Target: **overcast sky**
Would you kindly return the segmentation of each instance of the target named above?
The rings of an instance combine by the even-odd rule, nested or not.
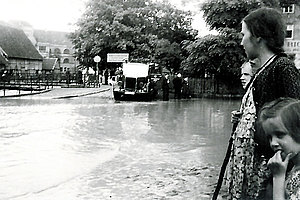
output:
[[[70,25],[74,24],[84,11],[84,3],[88,0],[0,0],[0,21],[17,20],[21,20],[26,21],[32,25],[36,29],[50,30],[61,31],[73,31],[73,27]],[[186,10],[191,10],[195,12],[197,2],[204,1],[202,0],[168,0],[173,4],[180,7]],[[208,32],[204,21],[200,15],[195,15],[195,21],[192,26],[199,31],[201,35],[206,35]],[[186,1],[183,7],[182,2]]]

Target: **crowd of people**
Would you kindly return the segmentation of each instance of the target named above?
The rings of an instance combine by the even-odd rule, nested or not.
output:
[[[185,98],[183,99],[190,98],[191,98],[191,94],[188,79],[188,77],[182,78],[182,77],[181,73],[177,73],[173,79],[172,82],[174,90],[174,99],[178,99]],[[169,74],[165,73],[167,74],[163,74],[161,84],[162,82],[161,89],[162,87],[163,99],[164,101],[168,101],[169,100],[170,82]]]
[[[221,187],[225,192],[224,196],[228,199],[254,200],[259,199],[300,199],[300,90],[300,73],[293,62],[287,56],[284,52],[283,48],[285,36],[285,24],[280,12],[272,8],[259,8],[246,16],[242,21],[242,39],[241,44],[244,47],[248,60],[241,68],[241,80],[245,93],[242,99],[241,105],[239,110],[234,112],[232,117],[233,127],[233,131],[229,142],[228,149],[220,174],[219,181],[213,199],[217,199]]]

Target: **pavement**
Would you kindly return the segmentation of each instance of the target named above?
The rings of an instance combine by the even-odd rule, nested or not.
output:
[[[113,86],[107,85],[102,85],[99,87],[77,88],[74,87],[70,88],[66,88],[56,87],[43,90],[39,91],[29,91],[9,90],[5,90],[5,94],[4,95],[4,90],[0,90],[0,98],[8,98],[17,97],[30,96],[38,98],[46,98],[55,99],[70,98],[79,97],[101,93],[105,94],[105,96],[111,97],[112,95],[111,91],[112,87]]]

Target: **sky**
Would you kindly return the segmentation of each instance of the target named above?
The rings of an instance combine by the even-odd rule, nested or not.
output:
[[[72,26],[82,14],[85,8],[84,3],[88,0],[0,0],[1,4],[0,9],[0,21],[19,20],[25,21],[32,25],[34,29],[48,30],[69,32],[74,30],[74,26]],[[190,10],[193,12],[198,12],[197,6],[199,2],[203,1],[205,0],[169,0],[170,3],[173,4],[179,8],[183,8],[185,10]],[[207,28],[201,14],[197,14],[194,18],[193,27],[199,31],[199,35],[202,36],[210,33]]]
[[[71,31],[74,29],[70,24],[74,24],[84,11],[84,2],[87,0],[0,0],[0,21],[19,20],[25,21],[31,24],[35,29],[39,29],[59,31]]]

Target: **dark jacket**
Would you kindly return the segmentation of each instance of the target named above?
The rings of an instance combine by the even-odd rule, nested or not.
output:
[[[256,79],[253,84],[254,89],[253,96],[257,113],[259,113],[260,110],[265,103],[272,101],[280,97],[290,97],[300,99],[300,72],[295,66],[293,62],[287,58],[285,54],[282,54],[277,56],[270,65],[266,67]],[[269,146],[269,142],[266,137],[262,130],[258,125],[254,136],[255,142],[258,143],[257,152],[264,155],[268,158],[272,156],[273,152]]]
[[[255,105],[258,112],[264,104],[268,102],[272,101],[280,97],[285,97],[300,98],[300,74],[299,70],[295,66],[295,64],[284,55],[280,55],[263,71],[261,73],[256,79],[253,84],[254,90],[254,97]]]

